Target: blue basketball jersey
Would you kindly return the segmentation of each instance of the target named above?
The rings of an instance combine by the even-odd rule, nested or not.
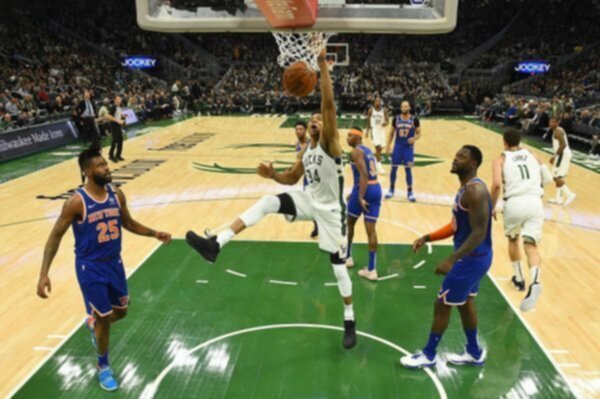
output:
[[[419,119],[411,115],[410,115],[408,119],[404,119],[401,114],[396,116],[394,121],[395,133],[395,147],[411,147],[414,145],[408,143],[408,139],[413,138],[415,135],[416,127],[419,127]]]
[[[356,147],[363,151],[363,155],[364,161],[367,167],[368,181],[372,183],[377,181],[376,159],[373,154],[371,150],[367,147],[363,145]],[[354,178],[354,187],[358,186],[360,181],[360,174],[356,165],[352,161],[351,165]]]
[[[462,197],[468,185],[475,184],[483,184],[485,188],[485,184],[480,178],[474,178],[466,185],[459,190],[455,198],[453,206],[453,215],[455,232],[454,235],[454,249],[457,249],[465,242],[472,231],[470,223],[468,210],[462,207],[460,203]],[[484,241],[467,256],[479,256],[486,255],[492,252],[491,230],[492,216],[492,209],[491,198],[489,198],[489,211],[487,232]]]
[[[111,184],[106,185],[107,195],[105,200],[101,202],[95,200],[82,188],[76,189],[76,194],[81,196],[83,202],[84,210],[81,221],[74,221],[72,225],[75,238],[75,253],[77,259],[92,260],[100,260],[116,258],[120,257],[121,247],[122,227],[121,212],[120,205],[115,191]]]

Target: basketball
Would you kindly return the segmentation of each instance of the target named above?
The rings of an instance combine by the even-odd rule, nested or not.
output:
[[[298,61],[289,66],[284,72],[283,77],[283,86],[286,91],[292,95],[298,97],[305,97],[313,91],[317,81],[317,74],[312,70],[302,61]]]

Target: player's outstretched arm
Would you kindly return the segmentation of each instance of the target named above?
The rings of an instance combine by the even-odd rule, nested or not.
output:
[[[257,169],[259,175],[264,178],[272,179],[277,182],[284,185],[294,185],[301,179],[304,174],[304,169],[303,165],[301,161],[302,157],[301,154],[303,154],[306,149],[306,146],[301,152],[298,157],[298,158],[293,166],[287,170],[282,172],[277,172],[271,163],[268,164],[260,163]]]
[[[81,214],[83,208],[83,204],[81,199],[78,195],[74,195],[64,203],[62,210],[49,236],[45,246],[41,270],[37,290],[37,295],[42,298],[47,298],[51,290],[51,283],[48,275],[51,264],[58,250],[62,238],[69,227],[75,219],[77,215]]]
[[[323,123],[320,139],[320,144],[329,155],[333,157],[340,157],[342,153],[337,127],[337,121],[336,108],[334,98],[333,87],[329,70],[328,64],[325,57],[325,50],[323,50],[318,58],[318,65],[320,70],[321,98],[321,111]]]
[[[123,226],[125,229],[135,234],[150,237],[154,237],[163,242],[168,244],[171,240],[171,234],[169,233],[157,231],[143,225],[132,218],[128,209],[125,195],[119,188],[116,191],[120,203],[121,211],[121,215]]]

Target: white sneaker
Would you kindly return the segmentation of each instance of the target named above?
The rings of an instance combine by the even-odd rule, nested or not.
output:
[[[378,274],[376,268],[371,271],[368,270],[368,267],[364,267],[364,268],[358,271],[358,275],[367,279],[371,281],[377,281],[378,279]]]
[[[577,195],[574,193],[570,194],[572,195],[567,195],[567,197],[564,203],[564,206],[567,206],[571,204],[575,199]]]
[[[551,204],[559,205],[563,205],[563,201],[560,199],[554,198],[552,198],[548,200],[548,203]]]
[[[487,351],[483,349],[479,358],[474,357],[466,350],[461,354],[450,354],[446,355],[446,358],[449,363],[456,365],[465,365],[482,366],[485,362]]]
[[[532,283],[529,288],[528,292],[526,296],[521,303],[520,308],[523,311],[528,311],[533,310],[535,306],[538,299],[542,292],[542,287],[540,283]]]
[[[437,355],[431,360],[423,353],[420,351],[418,351],[413,354],[404,356],[400,358],[400,363],[405,367],[411,369],[419,369],[427,367],[432,367],[436,365]]]
[[[377,163],[377,168],[376,166],[377,172],[380,175],[385,175],[386,172],[385,171],[381,163]]]
[[[348,257],[346,260],[346,267],[348,268],[352,268],[356,265],[355,264],[352,257]]]

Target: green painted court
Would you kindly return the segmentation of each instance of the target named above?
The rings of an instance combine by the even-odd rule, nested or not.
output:
[[[358,278],[358,267],[351,271],[354,285],[354,300],[359,334],[357,346],[349,351],[342,348],[342,306],[327,255],[320,252],[315,243],[233,241],[221,255],[217,265],[207,264],[181,240],[166,246],[162,246],[146,260],[129,280],[132,303],[127,318],[112,327],[110,360],[122,386],[117,393],[104,393],[98,385],[95,376],[95,353],[85,327],[79,328],[17,392],[16,398],[270,398],[569,398],[574,396],[542,350],[489,278],[483,280],[478,301],[480,339],[488,350],[488,360],[483,368],[459,367],[441,364],[431,372],[406,370],[397,362],[402,352],[420,349],[426,341],[432,315],[432,305],[441,281],[433,272],[436,263],[449,253],[450,247],[434,246],[431,254],[414,255],[408,245],[382,245],[378,252],[379,275],[388,279],[374,283]],[[457,311],[440,345],[440,353],[463,350],[464,338]],[[359,267],[366,258],[366,246],[355,245],[354,257]]]

